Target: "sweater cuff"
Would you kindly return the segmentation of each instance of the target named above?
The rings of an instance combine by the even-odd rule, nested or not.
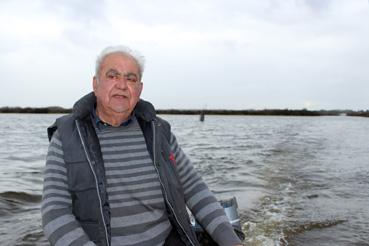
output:
[[[238,244],[242,244],[241,240],[239,238],[234,231],[233,227],[228,223],[222,223],[215,229],[211,236],[212,236],[213,240],[218,243],[219,246],[233,246]]]

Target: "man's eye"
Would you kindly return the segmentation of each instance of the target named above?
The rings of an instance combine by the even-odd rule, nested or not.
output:
[[[109,71],[106,73],[106,77],[109,79],[118,79],[119,75],[119,73],[113,71]]]
[[[131,74],[132,75],[127,75],[126,77],[127,81],[134,83],[137,82],[137,77],[136,76]]]
[[[133,82],[137,82],[137,79],[135,77],[131,76],[130,75],[127,79],[128,81]]]

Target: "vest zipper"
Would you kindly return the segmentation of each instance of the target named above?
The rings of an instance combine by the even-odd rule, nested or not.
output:
[[[155,119],[151,121],[153,132],[153,157],[154,167],[158,175],[158,178],[161,186],[162,186],[164,193],[164,198],[169,207],[173,214],[177,223],[181,228],[184,233],[191,244],[191,245],[195,246],[190,237],[189,237],[184,229],[184,228],[179,221],[169,200],[167,196],[167,192],[165,187],[161,179],[159,171],[157,167],[156,147],[156,128],[155,121],[156,121]]]
[[[99,191],[98,183],[96,174],[92,166],[92,163],[89,155],[83,138],[81,133],[79,124],[77,120],[75,121],[78,133],[81,140],[82,145],[87,159],[91,170],[93,174],[95,180],[96,190],[98,196],[100,208],[100,211],[104,226],[106,240],[107,246],[109,246],[108,234],[106,226],[105,220],[102,209],[102,202],[101,197]]]

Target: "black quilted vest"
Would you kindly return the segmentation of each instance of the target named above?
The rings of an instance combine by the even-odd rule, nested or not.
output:
[[[90,93],[78,101],[74,106],[71,114],[58,118],[54,124],[48,128],[49,141],[57,129],[61,137],[65,161],[67,168],[68,185],[72,198],[72,212],[90,239],[98,245],[109,246],[111,237],[110,228],[110,211],[104,165],[99,143],[91,118],[91,111],[96,101],[94,94]],[[196,236],[192,230],[185,204],[183,189],[180,183],[176,168],[170,160],[170,125],[162,119],[156,116],[154,108],[150,103],[140,100],[137,105],[134,112],[141,128],[151,157],[155,168],[158,174],[167,210],[168,216],[173,228],[185,245],[198,245]]]

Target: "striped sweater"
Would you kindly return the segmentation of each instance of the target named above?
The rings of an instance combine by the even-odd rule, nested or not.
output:
[[[107,182],[107,189],[111,211],[111,245],[162,245],[171,230],[171,226],[166,214],[163,197],[157,175],[148,152],[142,132],[135,118],[129,125],[117,127],[103,127],[96,130],[100,143],[105,167]],[[44,232],[52,245],[94,245],[88,238],[75,219],[71,211],[72,200],[68,191],[67,178],[67,168],[64,162],[62,145],[58,131],[55,132],[49,146],[44,174],[44,190],[41,210]],[[197,219],[216,241],[221,245],[232,245],[239,242],[221,207],[198,174],[189,160],[177,143],[175,136],[171,133],[171,148],[176,161],[179,177],[184,189],[186,204]]]

